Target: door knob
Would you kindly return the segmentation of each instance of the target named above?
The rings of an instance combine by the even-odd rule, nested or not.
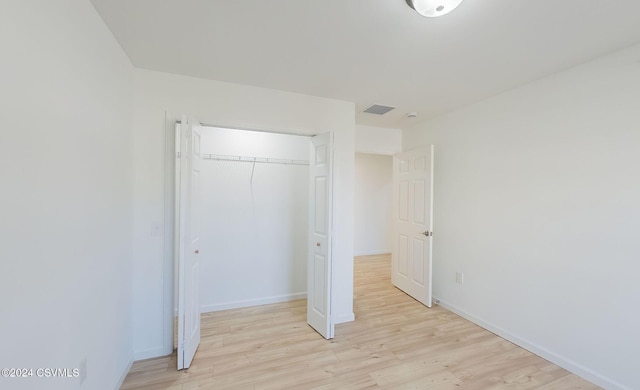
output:
[[[318,247],[320,247],[321,246],[320,242],[317,242],[316,245]]]
[[[194,253],[197,254],[199,254],[199,249],[196,249]]]
[[[427,230],[421,233],[422,234],[427,237],[431,236],[433,234],[429,231]]]

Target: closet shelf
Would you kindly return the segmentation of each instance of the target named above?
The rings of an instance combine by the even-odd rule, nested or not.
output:
[[[301,160],[280,159],[270,158],[253,157],[245,156],[226,155],[210,154],[203,154],[202,158],[207,160],[228,161],[232,161],[254,163],[280,164],[285,165],[310,165],[309,161]]]

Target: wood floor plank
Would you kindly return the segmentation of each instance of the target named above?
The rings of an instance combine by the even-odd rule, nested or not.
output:
[[[427,308],[390,284],[390,255],[356,257],[354,271],[354,311],[357,321],[337,325],[334,340],[325,340],[306,324],[306,300],[202,314],[202,341],[189,370],[176,371],[176,355],[135,362],[121,389],[126,390],[188,390],[201,389],[230,390],[307,389],[326,390],[331,389],[364,390],[375,389],[404,390],[495,389],[592,390],[598,387],[438,306]]]

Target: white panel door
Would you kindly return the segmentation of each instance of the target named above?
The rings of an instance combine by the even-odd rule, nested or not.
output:
[[[433,154],[434,148],[432,144],[429,148],[418,149],[394,155],[393,168],[393,224],[392,269],[392,283],[397,287],[428,307],[432,306],[432,270],[433,202]]]
[[[332,206],[332,133],[324,133],[312,138],[310,152],[310,190],[308,272],[307,295],[307,323],[328,340],[334,337],[334,326],[331,315],[331,272],[332,260],[331,256]]]
[[[195,119],[182,115],[181,125],[180,184],[179,242],[178,274],[178,347],[177,355],[178,369],[184,369],[190,366],[200,341],[200,312],[198,296],[199,292],[199,240],[200,203],[201,155],[200,144],[201,138],[200,125]]]

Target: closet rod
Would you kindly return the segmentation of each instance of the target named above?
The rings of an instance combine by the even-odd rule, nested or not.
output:
[[[231,161],[255,163],[282,164],[280,165],[310,165],[309,161],[301,160],[280,159],[270,158],[251,157],[245,156],[227,155],[207,154],[203,154],[202,158],[208,160],[227,161]]]

